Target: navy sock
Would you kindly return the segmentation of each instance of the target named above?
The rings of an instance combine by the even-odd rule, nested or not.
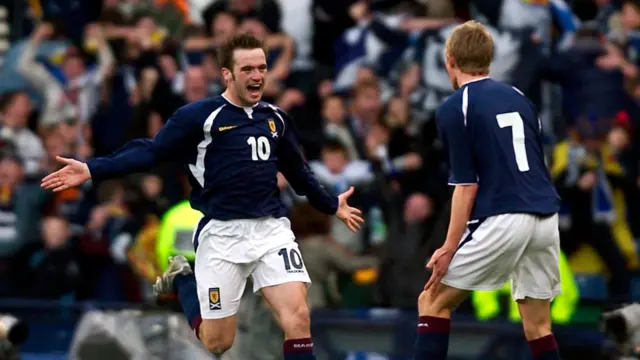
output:
[[[415,352],[415,360],[446,360],[447,356],[450,330],[450,319],[430,316],[420,316],[417,331],[418,333]]]
[[[186,275],[180,274],[175,277],[174,282],[174,288],[177,294],[185,316],[196,335],[199,339],[199,327],[202,322],[200,311],[200,306],[198,298],[196,281],[194,275],[191,273]]]
[[[315,356],[313,354],[313,344],[311,338],[303,338],[299,339],[293,339],[285,340],[283,344],[284,360],[315,360]]]
[[[529,341],[529,345],[535,360],[560,360],[560,356],[558,351],[558,347],[553,333],[544,337]]]

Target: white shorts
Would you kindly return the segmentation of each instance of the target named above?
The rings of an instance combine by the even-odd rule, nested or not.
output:
[[[444,277],[442,283],[455,288],[466,290],[494,290],[502,288],[509,279],[513,298],[518,301],[527,297],[536,299],[553,300],[561,291],[559,264],[560,245],[557,214],[545,218],[530,214],[503,214],[480,220],[469,221],[467,229]]]
[[[255,219],[222,221],[212,220],[198,226],[194,235],[194,246],[196,250],[194,274],[196,279],[202,319],[220,319],[236,314],[246,285],[247,277],[252,276],[254,293],[263,288],[290,282],[301,282],[310,285],[310,280],[292,231],[290,221],[286,218],[261,218]]]

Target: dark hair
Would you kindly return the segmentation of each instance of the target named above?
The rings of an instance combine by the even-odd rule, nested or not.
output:
[[[233,65],[233,54],[236,49],[243,49],[250,50],[259,48],[266,52],[264,44],[262,41],[251,35],[247,34],[240,34],[233,37],[227,42],[217,49],[217,56],[218,64],[223,68],[232,69]]]
[[[21,94],[26,94],[22,91],[11,91],[0,95],[0,113],[5,111],[7,107],[9,107],[12,102],[13,102],[15,98]]]
[[[344,144],[339,140],[335,138],[331,137],[328,137],[324,142],[322,148],[323,151],[336,152],[342,152],[346,154],[347,154],[347,150]]]

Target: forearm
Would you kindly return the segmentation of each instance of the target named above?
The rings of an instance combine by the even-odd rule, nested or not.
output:
[[[451,213],[448,231],[444,246],[453,249],[457,248],[462,237],[466,229],[474,204],[477,190],[477,185],[457,185],[453,193],[451,205]]]
[[[157,157],[152,147],[152,140],[148,139],[138,139],[130,142],[120,149],[108,156],[91,159],[87,163],[92,179],[101,178],[99,179],[111,178],[127,174],[148,170],[156,164]]]
[[[30,81],[33,87],[46,94],[51,87],[59,87],[57,80],[54,79],[42,65],[36,62],[35,58],[40,42],[38,39],[30,38],[24,45],[21,53],[18,59],[18,63],[17,68],[18,72]]]
[[[99,39],[98,64],[98,81],[102,81],[106,75],[109,73],[115,62],[115,58],[107,41],[103,39]]]
[[[338,198],[329,194],[316,178],[312,171],[305,164],[305,167],[294,173],[289,173],[289,177],[285,172],[285,176],[298,195],[305,195],[310,204],[316,209],[321,212],[329,215],[333,215],[336,213],[338,206]]]

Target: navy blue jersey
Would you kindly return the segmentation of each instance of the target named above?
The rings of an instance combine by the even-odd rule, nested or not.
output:
[[[437,126],[449,155],[450,175],[450,185],[465,184],[478,184],[478,190],[471,218],[474,219],[508,213],[530,213],[543,215],[556,213],[559,209],[560,199],[553,186],[549,172],[545,164],[541,138],[542,128],[534,106],[518,89],[488,78],[471,82],[461,87],[438,108],[436,115]]]
[[[318,182],[303,158],[291,118],[279,108],[265,102],[261,102],[252,107],[237,107],[220,95],[192,103],[178,109],[159,132],[154,139],[136,139],[109,156],[90,160],[88,165],[93,178],[106,178],[150,169],[160,161],[178,161],[186,166],[192,187],[191,206],[200,211],[208,218],[222,220],[285,216],[285,210],[280,201],[276,172],[281,171],[298,194],[304,195],[315,208],[327,214],[335,214],[338,204],[337,197],[329,195]]]

